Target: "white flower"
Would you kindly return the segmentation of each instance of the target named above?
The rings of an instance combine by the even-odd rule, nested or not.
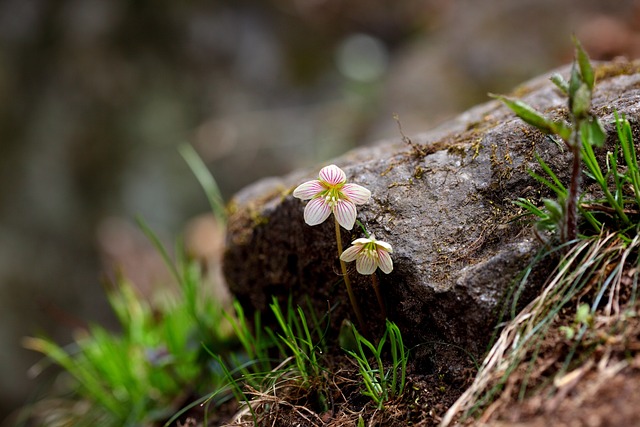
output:
[[[369,238],[359,238],[352,242],[352,246],[344,251],[339,258],[346,262],[356,261],[356,268],[359,273],[363,275],[369,275],[373,274],[378,266],[385,274],[389,274],[393,269],[393,263],[390,255],[393,251],[391,245],[383,241],[377,240],[372,233]]]
[[[332,212],[341,226],[348,230],[353,228],[356,218],[356,205],[364,204],[371,198],[371,191],[357,184],[346,183],[346,175],[340,168],[334,165],[330,165],[320,169],[319,179],[303,183],[294,190],[293,196],[303,200],[311,199],[304,211],[304,220],[309,226],[317,225],[325,221]]]

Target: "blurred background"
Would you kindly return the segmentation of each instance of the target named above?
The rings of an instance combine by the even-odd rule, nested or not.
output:
[[[335,157],[354,147],[399,136],[393,114],[398,113],[406,135],[417,134],[488,98],[486,92],[508,92],[514,85],[572,60],[571,34],[577,34],[593,58],[636,57],[640,52],[640,2],[633,0],[395,0],[375,2],[360,0],[229,0],[225,1],[113,0],[0,0],[0,379],[0,420],[18,406],[37,397],[40,382],[27,374],[40,355],[20,348],[22,336],[44,333],[65,343],[76,329],[93,322],[114,326],[103,291],[103,280],[122,270],[146,293],[166,275],[153,250],[136,228],[134,217],[138,214],[169,243],[182,234],[199,254],[214,257],[221,237],[207,216],[207,200],[176,147],[190,142],[216,177],[225,197],[261,177],[281,174]]]

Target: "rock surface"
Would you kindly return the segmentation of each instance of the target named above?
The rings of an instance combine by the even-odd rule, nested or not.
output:
[[[511,202],[521,196],[537,201],[548,193],[526,173],[527,169],[540,170],[533,153],[538,153],[563,180],[567,178],[570,156],[547,137],[523,122],[496,100],[474,108],[434,130],[411,138],[400,138],[351,152],[333,162],[345,170],[348,180],[370,188],[372,200],[358,209],[358,217],[371,234],[394,245],[394,270],[390,275],[379,274],[381,288],[386,302],[389,318],[398,322],[410,343],[438,340],[457,344],[475,353],[481,353],[488,341],[505,298],[519,273],[526,267],[540,246],[533,237],[527,224],[517,220],[519,211]],[[304,203],[292,197],[291,192],[301,182],[317,177],[319,167],[278,178],[265,179],[239,192],[232,201],[224,263],[224,273],[231,290],[245,306],[264,311],[273,295],[284,298],[291,292],[299,302],[307,293],[319,307],[340,303],[334,321],[351,314],[340,277],[332,218],[319,226],[310,227],[303,222]],[[620,61],[596,65],[598,80],[592,108],[601,117],[610,137],[615,135],[611,120],[615,110],[628,116],[635,128],[640,114],[640,63]],[[513,93],[539,110],[556,117],[566,116],[566,99],[548,80],[548,74],[522,85]],[[373,326],[381,321],[370,283],[353,270],[350,275],[363,310]],[[356,227],[351,232],[342,230],[344,247],[364,233]],[[567,67],[558,71],[566,77],[570,71]],[[525,298],[533,289],[523,289]]]

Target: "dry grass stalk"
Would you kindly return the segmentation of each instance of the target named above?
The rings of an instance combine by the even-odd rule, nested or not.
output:
[[[575,245],[565,256],[538,297],[531,302],[511,321],[505,326],[497,340],[487,355],[473,383],[449,409],[439,424],[443,427],[450,426],[457,417],[465,417],[482,405],[487,405],[479,420],[480,424],[489,420],[494,413],[509,402],[516,386],[516,380],[509,378],[521,363],[528,363],[525,359],[528,354],[535,352],[534,347],[556,316],[559,308],[558,304],[565,305],[578,295],[582,296],[602,290],[608,282],[608,300],[602,311],[602,315],[597,317],[594,328],[611,329],[615,324],[619,324],[624,314],[620,306],[621,284],[632,281],[626,276],[637,273],[635,267],[627,264],[630,255],[637,252],[640,242],[639,236],[625,244],[615,233],[584,240]],[[584,361],[583,365],[568,373],[559,372],[555,380],[556,397],[545,404],[550,405],[556,404],[589,372],[595,369],[600,374],[597,378],[610,378],[626,366],[626,362],[610,361],[605,353],[596,364],[594,358]],[[502,393],[490,404],[491,388],[502,382]],[[551,360],[537,370],[543,372],[557,361]],[[582,288],[575,287],[579,283],[585,283]]]

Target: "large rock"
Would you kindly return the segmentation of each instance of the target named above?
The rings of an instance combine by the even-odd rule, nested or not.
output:
[[[519,119],[496,100],[472,109],[455,119],[429,132],[411,138],[411,144],[401,138],[353,151],[332,162],[344,169],[349,181],[368,187],[374,195],[367,205],[359,207],[358,217],[370,232],[393,245],[395,270],[389,275],[378,274],[389,317],[401,325],[409,342],[418,343],[427,340],[441,340],[458,344],[476,353],[482,351],[497,320],[497,316],[516,277],[528,264],[540,246],[524,222],[517,220],[518,208],[511,202],[521,196],[537,200],[548,193],[527,174],[527,169],[540,170],[533,153],[539,153],[563,179],[567,178],[570,158],[559,145]],[[241,191],[232,201],[223,271],[231,290],[245,306],[264,311],[273,294],[282,298],[292,292],[299,302],[306,293],[321,307],[341,303],[332,317],[337,321],[351,314],[340,277],[332,218],[319,226],[310,227],[303,222],[304,203],[292,197],[291,192],[299,183],[317,177],[320,166],[284,177],[263,180]],[[638,122],[640,103],[640,63],[622,62],[597,64],[598,81],[592,108],[603,120],[610,135],[615,133],[611,121],[615,110],[627,115],[634,124]],[[566,98],[550,83],[547,74],[529,82],[512,93],[549,115],[566,116]],[[350,276],[363,309],[372,326],[381,321],[369,280],[353,271]],[[363,234],[357,227],[342,234],[344,246]],[[523,296],[531,295],[534,289],[524,288]],[[568,76],[569,68],[562,68],[560,73]]]

